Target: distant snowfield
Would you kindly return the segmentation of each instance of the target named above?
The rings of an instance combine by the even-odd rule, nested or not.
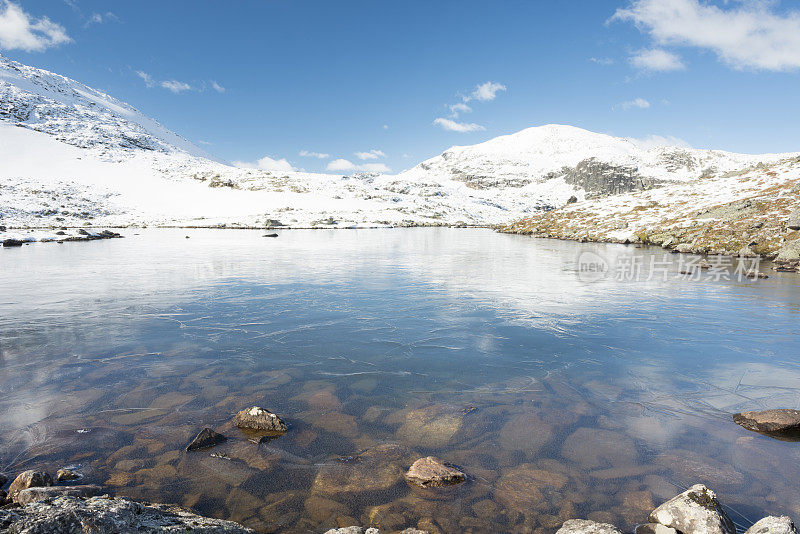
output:
[[[147,225],[151,226],[346,227],[416,225],[499,225],[565,205],[572,196],[579,200],[681,184],[787,158],[786,154],[753,156],[675,147],[650,147],[636,141],[594,133],[568,126],[551,125],[528,129],[476,145],[453,148],[398,175],[365,174],[338,175],[241,169],[225,164],[127,104],[69,78],[0,58],[0,225],[12,229],[3,236],[28,235],[29,228]]]

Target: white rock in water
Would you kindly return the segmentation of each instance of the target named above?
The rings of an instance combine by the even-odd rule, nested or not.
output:
[[[621,534],[620,530],[613,525],[605,523],[600,523],[589,520],[572,519],[565,522],[556,534]]]
[[[736,530],[732,521],[722,509],[715,493],[702,484],[693,486],[688,490],[663,504],[651,513],[649,519],[650,523],[658,523],[675,529],[685,534],[736,534]]]
[[[797,530],[791,519],[786,516],[777,517],[775,516],[769,516],[760,520],[747,530],[745,534],[797,534]]]

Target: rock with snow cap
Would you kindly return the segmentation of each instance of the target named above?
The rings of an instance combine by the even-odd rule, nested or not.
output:
[[[241,429],[272,432],[284,432],[288,429],[286,423],[275,414],[268,410],[255,406],[238,412],[234,418],[234,424]]]

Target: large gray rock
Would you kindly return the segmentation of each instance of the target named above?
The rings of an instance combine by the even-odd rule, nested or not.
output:
[[[635,528],[635,534],[679,534],[678,531],[673,528],[665,526],[660,524],[654,523],[649,523],[645,524],[639,525]]]
[[[734,524],[721,507],[715,493],[702,484],[698,484],[661,505],[650,514],[649,521],[673,528],[684,534],[737,534]]]
[[[101,487],[96,485],[80,485],[76,486],[63,486],[33,487],[20,491],[13,498],[14,502],[22,505],[50,498],[55,498],[60,496],[77,497],[85,498],[99,495],[102,491]]]
[[[33,487],[51,486],[53,483],[52,479],[49,474],[32,470],[28,470],[18,475],[14,481],[11,484],[8,490],[8,495],[12,500],[17,493],[25,489]]]
[[[613,525],[605,523],[600,523],[589,520],[572,519],[565,522],[556,534],[621,534],[620,530]]]
[[[415,461],[405,475],[406,480],[410,483],[423,487],[438,487],[454,485],[466,481],[466,476],[464,473],[450,465],[442,462],[437,458],[430,456]]]
[[[748,411],[734,414],[733,417],[734,422],[747,429],[753,431],[771,433],[779,433],[792,432],[800,430],[800,410],[788,409],[771,409],[763,411]]]
[[[95,534],[116,534],[126,532],[148,533],[152,534],[159,533],[191,532],[197,534],[252,534],[253,531],[233,522],[199,516],[177,507],[166,505],[146,505],[121,498],[95,497],[84,499],[63,496],[50,500],[33,502],[19,508],[0,510],[0,532],[21,533],[54,533],[91,532]]]
[[[787,225],[790,230],[800,230],[800,209],[793,212],[789,217],[787,221]]]
[[[791,241],[779,249],[775,262],[792,262],[800,260],[800,239]]]
[[[271,432],[285,432],[288,426],[275,414],[265,409],[255,406],[252,407],[244,410],[237,413],[234,418],[234,424],[241,429]]]
[[[744,533],[747,534],[798,534],[797,530],[791,519],[786,516],[779,517],[773,516],[769,516],[762,519],[757,522]]]

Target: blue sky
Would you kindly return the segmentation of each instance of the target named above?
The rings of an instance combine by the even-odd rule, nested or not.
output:
[[[0,53],[12,59],[67,75],[127,102],[223,159],[271,166],[281,159],[306,170],[386,167],[398,172],[453,145],[472,144],[532,126],[559,122],[615,135],[645,138],[655,135],[675,138],[692,146],[746,152],[800,151],[800,19],[798,2],[754,0],[670,0],[486,1],[266,0],[257,2],[46,0],[0,0]]]

